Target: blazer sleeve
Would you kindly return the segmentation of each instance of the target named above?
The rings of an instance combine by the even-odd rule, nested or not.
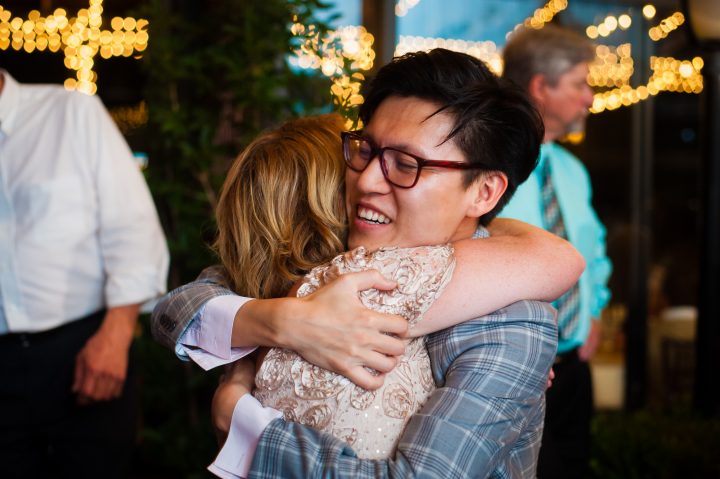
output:
[[[236,294],[228,288],[223,268],[218,265],[204,269],[196,280],[173,290],[161,297],[154,309],[151,316],[151,332],[156,341],[174,351],[177,342],[191,322],[209,300],[219,296]]]
[[[302,425],[275,420],[265,430],[256,449],[249,477],[260,478],[408,478],[413,477],[449,479],[453,478],[486,477],[497,472],[503,477],[534,477],[544,412],[544,392],[549,371],[555,355],[557,336],[554,309],[544,303],[523,301],[488,316],[463,323],[428,337],[428,347],[438,388],[421,410],[412,417],[400,441],[394,458],[376,461],[359,459],[346,443]]]

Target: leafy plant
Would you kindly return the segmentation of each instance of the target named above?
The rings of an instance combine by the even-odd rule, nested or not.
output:
[[[668,415],[650,411],[640,411],[633,413],[606,413],[597,416],[593,423],[593,456],[591,464],[594,477],[605,479],[672,479],[681,477],[687,479],[705,479],[720,477],[720,464],[717,455],[720,450],[720,420],[702,418],[686,412],[675,412]]]
[[[135,15],[149,19],[150,43],[143,57],[148,121],[144,129],[133,131],[133,141],[149,154],[149,168],[145,171],[168,239],[172,262],[169,287],[173,288],[195,278],[200,270],[216,261],[207,245],[215,235],[214,210],[222,181],[231,162],[247,143],[261,131],[293,117],[331,109],[330,81],[316,74],[305,74],[291,69],[286,60],[297,42],[288,28],[293,20],[314,25],[323,32],[328,28],[313,16],[328,6],[316,0],[228,0],[222,1],[174,0],[149,0]],[[208,373],[193,365],[180,363],[172,354],[151,340],[147,318],[142,319],[143,332],[136,345],[141,367],[142,387],[142,424],[136,456],[135,477],[203,477],[208,475],[205,469],[217,451],[209,420],[209,405],[217,380],[217,373]]]
[[[230,162],[260,131],[293,117],[330,109],[329,81],[319,76],[299,73],[290,68],[286,59],[292,50],[294,39],[288,27],[295,17],[299,22],[315,24],[324,31],[328,28],[314,17],[314,12],[328,7],[318,0],[254,0],[200,1],[194,0],[152,0],[138,13],[149,19],[151,40],[144,60],[147,78],[145,95],[149,116],[146,141],[150,158],[149,181],[168,237],[172,260],[170,285],[175,286],[193,279],[202,268],[212,263],[213,259],[206,245],[214,233],[213,215],[220,186]]]

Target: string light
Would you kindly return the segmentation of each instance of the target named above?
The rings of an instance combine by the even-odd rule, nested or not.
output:
[[[647,84],[633,88],[627,84],[617,88],[595,94],[591,113],[600,113],[606,110],[614,110],[623,106],[628,106],[639,102],[664,91],[692,93],[701,93],[703,88],[703,78],[701,72],[704,65],[703,60],[699,57],[695,57],[691,61],[685,60],[681,61],[670,57],[657,57],[653,56],[650,60],[650,67],[653,72]]]
[[[702,59],[697,57],[690,61],[683,61],[667,57],[651,57],[650,62],[652,73],[646,84],[633,88],[629,83],[634,70],[634,62],[631,55],[631,45],[627,43],[616,47],[601,45],[596,46],[596,58],[590,65],[587,81],[593,87],[609,87],[609,90],[595,93],[590,113],[598,113],[631,105],[647,99],[663,91],[694,93],[700,93],[703,88],[703,78],[701,72],[703,65]],[[616,19],[612,16],[607,16],[601,24],[587,26],[586,35],[592,39],[606,37],[618,28],[627,29],[632,25],[632,18],[625,13]],[[665,37],[684,23],[683,13],[677,12],[662,20],[657,26],[650,28],[648,34],[652,40],[657,41]],[[656,8],[649,4],[644,6],[642,12],[646,19],[655,18]]]
[[[632,18],[627,14],[623,14],[618,17],[618,23],[621,29],[623,30],[627,30],[632,24]]]
[[[644,17],[649,20],[655,17],[656,13],[656,9],[652,4],[648,4],[643,7],[642,12]]]
[[[97,92],[97,75],[94,70],[95,58],[98,54],[105,59],[121,56],[129,57],[138,52],[143,52],[147,47],[149,36],[147,29],[149,21],[142,19],[116,17],[111,20],[111,30],[102,30],[103,18],[102,0],[89,0],[89,6],[79,10],[76,17],[68,17],[65,9],[57,7],[51,15],[44,17],[36,9],[29,12],[27,19],[13,17],[11,12],[0,6],[0,49],[5,50],[12,48],[18,51],[23,50],[28,53],[47,50],[57,53],[61,48],[65,56],[64,63],[65,67],[76,72],[75,76],[65,80],[64,85],[66,89],[79,91],[91,95]]]
[[[631,53],[631,43],[626,43],[614,48],[604,45],[596,45],[596,59],[589,65],[588,84],[597,87],[619,87],[629,84],[630,79],[634,71],[634,62]]]
[[[395,15],[399,17],[403,17],[413,8],[418,4],[420,0],[398,0],[398,1],[395,7]]]
[[[467,54],[477,58],[485,62],[493,72],[499,75],[502,71],[502,59],[495,43],[491,41],[478,42],[450,39],[413,36],[400,36],[394,55],[399,56],[409,52],[422,51],[427,51],[436,48],[442,48]]]
[[[292,65],[305,69],[319,70],[332,81],[331,91],[333,102],[339,110],[347,116],[349,111],[355,108],[365,100],[360,93],[360,87],[365,78],[362,72],[372,68],[375,57],[375,53],[372,47],[375,38],[362,26],[346,26],[335,30],[331,30],[323,34],[313,25],[306,26],[298,22],[296,17],[290,29],[293,35],[300,39],[300,45],[289,60]]]
[[[692,60],[680,60],[669,57],[658,57],[652,56],[650,62],[653,73],[648,83],[648,89],[651,85],[659,91],[667,91],[691,93],[701,93],[703,86],[703,79],[700,72],[703,64],[701,59],[697,57]]]
[[[590,66],[587,82],[592,86],[611,89],[595,94],[591,114],[635,104],[663,91],[700,93],[703,87],[702,60],[698,56],[691,61],[681,61],[671,58],[651,57],[651,67],[653,74],[646,84],[634,88],[629,84],[634,71],[634,63],[631,53],[631,44],[627,43],[616,47],[601,45],[596,46],[596,58]],[[372,46],[374,38],[362,27],[346,27],[328,33],[322,39],[319,32],[313,25],[305,26],[296,22],[291,27],[292,33],[303,39],[290,63],[303,68],[319,69],[332,80],[331,91],[334,103],[342,108],[352,108],[364,102],[359,86],[364,79],[363,71],[371,69],[375,55]],[[495,74],[502,74],[502,59],[494,41],[474,42],[462,40],[413,36],[401,36],[395,50],[396,56],[415,51],[442,48],[466,53],[484,61]],[[551,21],[557,13],[567,8],[568,0],[550,0],[545,6],[536,10],[534,15],[515,27],[506,37],[522,26],[539,29]],[[627,13],[618,16],[608,15],[599,25],[590,25],[586,30],[587,36],[594,39],[599,36],[606,37],[618,29],[626,30],[632,26],[632,18]],[[684,16],[678,12],[663,20],[656,28],[663,38],[684,22]],[[396,14],[400,16],[416,5],[419,0],[400,0],[396,6]],[[649,19],[656,15],[655,6],[647,5],[643,9],[643,15]]]
[[[669,33],[675,30],[684,23],[685,19],[683,14],[679,12],[675,12],[671,16],[664,19],[656,26],[649,29],[648,34],[653,41],[658,41],[667,37]]]
[[[626,14],[623,14],[618,17],[609,14],[602,22],[596,25],[591,25],[586,28],[586,35],[592,39],[597,39],[598,36],[607,37],[618,29],[618,26],[622,31],[627,29],[632,25],[632,20],[630,16]]]
[[[544,27],[544,25],[552,21],[555,16],[561,11],[566,9],[568,5],[568,0],[550,0],[542,7],[535,10],[533,16],[526,18],[523,22],[519,23],[510,31],[505,35],[506,41],[514,33],[523,27],[528,28],[540,29]]]
[[[542,7],[535,10],[533,16],[526,18],[522,24],[523,26],[537,29],[541,29],[546,24],[552,21],[555,15],[556,15],[561,11],[566,9],[568,5],[568,0],[550,0]],[[521,25],[519,25],[514,28],[516,29]]]

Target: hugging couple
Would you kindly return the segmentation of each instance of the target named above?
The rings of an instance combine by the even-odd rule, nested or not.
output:
[[[223,265],[207,269],[196,281],[168,293],[153,311],[153,333],[159,341],[205,368],[231,363],[213,401],[213,421],[226,436],[221,451],[209,470],[221,477],[513,477],[534,477],[543,426],[545,389],[557,347],[556,311],[547,304],[575,284],[584,267],[583,259],[568,242],[540,229],[510,219],[493,219],[535,167],[543,135],[542,119],[522,90],[492,74],[483,62],[465,54],[437,49],[400,56],[378,71],[360,108],[363,130],[343,133],[340,117],[329,115],[295,120],[261,135],[235,160],[226,179],[217,212],[219,234],[215,246]]]

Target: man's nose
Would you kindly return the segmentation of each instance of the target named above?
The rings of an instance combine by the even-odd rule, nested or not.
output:
[[[370,161],[364,171],[360,172],[359,176],[357,180],[358,189],[366,193],[386,193],[390,191],[391,185],[386,179],[382,171],[380,156],[378,153]]]

